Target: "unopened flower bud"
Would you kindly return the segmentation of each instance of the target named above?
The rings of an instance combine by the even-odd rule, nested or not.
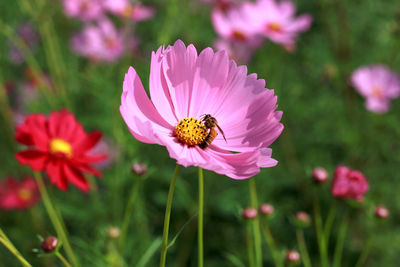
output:
[[[256,218],[258,213],[256,208],[248,207],[242,210],[242,217],[245,219],[252,219]]]
[[[121,232],[120,233],[120,229],[118,227],[112,226],[113,227],[109,227],[108,232],[107,230],[108,237],[115,239],[119,237]]]
[[[143,174],[147,173],[147,166],[145,164],[138,162],[137,162],[132,165],[132,172],[137,175],[140,176],[145,175]]]
[[[377,218],[384,219],[388,218],[390,214],[389,213],[388,209],[384,206],[382,205],[378,205],[375,209],[375,215]]]
[[[41,248],[46,252],[51,252],[56,249],[58,244],[58,240],[57,237],[53,236],[49,236],[43,240],[41,244]]]
[[[269,216],[273,215],[274,211],[274,206],[271,206],[273,205],[267,203],[263,203],[259,208],[259,212],[264,215]]]
[[[329,175],[325,168],[320,167],[316,167],[312,172],[312,177],[315,182],[319,183],[323,183],[327,181],[329,177]]]
[[[300,258],[300,256],[299,252],[298,252],[294,250],[288,250],[285,257],[288,262],[290,262],[294,263],[299,262]]]
[[[307,213],[303,211],[300,211],[296,213],[295,218],[295,223],[297,227],[302,227],[300,228],[308,227],[310,224],[310,217]]]

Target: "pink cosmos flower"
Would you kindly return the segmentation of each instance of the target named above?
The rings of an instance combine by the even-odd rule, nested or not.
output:
[[[390,108],[390,100],[400,96],[400,79],[398,74],[392,71],[383,65],[375,64],[361,67],[354,71],[351,76],[351,83],[362,96],[366,98],[365,106],[369,111],[377,113],[386,113]]]
[[[77,18],[83,21],[86,21],[99,19],[103,17],[104,13],[103,7],[101,2],[100,1],[102,0],[64,0],[63,2],[64,12],[68,17]]]
[[[256,28],[250,26],[253,14],[248,13],[244,12],[243,5],[239,5],[237,6],[233,6],[225,11],[218,8],[214,8],[212,12],[212,21],[215,31],[224,39],[237,43],[245,44],[251,47],[256,48],[261,45],[263,41],[261,37],[257,35]]]
[[[250,47],[246,45],[238,43],[231,42],[227,40],[223,39],[217,39],[214,43],[214,47],[218,50],[225,50],[227,53],[230,59],[232,59],[236,62],[241,63],[247,63],[251,58],[253,53],[253,49]]]
[[[103,19],[98,22],[97,25],[90,24],[85,27],[82,32],[76,34],[71,40],[71,49],[78,54],[95,61],[110,62],[117,60],[122,56],[125,48],[124,43],[125,34],[124,30],[117,31],[113,24],[108,19]]]
[[[257,33],[271,40],[272,41],[282,45],[289,51],[293,51],[295,48],[296,39],[299,34],[309,29],[312,22],[312,17],[307,14],[295,17],[296,9],[295,4],[287,0],[276,2],[276,0],[259,0],[255,3],[246,3],[243,7],[247,17],[251,17],[250,24],[246,27],[254,28]]]
[[[104,3],[105,8],[109,10],[112,13],[118,16],[126,17],[130,18],[135,21],[142,21],[150,19],[150,18],[154,17],[155,13],[155,12],[154,8],[137,3],[132,4],[129,0],[106,0]]]
[[[229,59],[225,51],[213,52],[211,48],[207,48],[198,54],[193,44],[186,47],[182,41],[178,40],[173,46],[161,47],[152,54],[149,89],[151,101],[148,97],[139,77],[131,66],[124,79],[120,110],[123,118],[133,136],[141,142],[166,146],[170,156],[177,160],[178,164],[185,166],[198,166],[235,179],[243,179],[251,177],[258,173],[261,167],[271,167],[276,165],[277,161],[271,158],[272,150],[268,148],[281,133],[284,126],[280,123],[282,112],[275,111],[277,99],[273,90],[265,89],[265,81],[257,78],[256,74],[247,75],[247,68],[243,66],[237,66],[235,62]],[[208,147],[200,148],[211,135],[211,130],[206,128],[202,120],[205,114],[209,114],[216,119],[225,136],[225,141],[222,132],[215,128],[218,134]]]
[[[331,189],[332,195],[338,198],[350,198],[358,200],[361,199],[368,190],[368,182],[364,176],[360,171],[354,170],[340,164],[335,170]]]

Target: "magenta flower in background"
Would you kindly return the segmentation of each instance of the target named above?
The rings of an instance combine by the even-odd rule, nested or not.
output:
[[[238,6],[233,6],[228,9],[224,11],[219,8],[214,8],[212,11],[212,21],[214,28],[218,35],[224,39],[232,42],[237,43],[245,44],[253,48],[256,48],[262,45],[263,41],[261,37],[257,35],[257,28],[250,26],[253,14],[244,11],[243,5],[236,5]]]
[[[368,190],[369,186],[368,187],[368,182],[364,176],[360,171],[349,169],[351,168],[341,165],[339,165],[335,170],[331,189],[332,195],[338,198],[350,198],[360,200]]]
[[[386,113],[390,108],[390,100],[400,97],[400,79],[398,74],[392,71],[385,66],[378,64],[377,64],[360,67],[351,74],[351,84],[366,100],[365,106],[369,111],[377,113]]]
[[[229,59],[225,51],[213,52],[211,48],[207,48],[198,54],[193,44],[186,47],[182,41],[178,40],[173,46],[161,47],[152,54],[150,77],[150,101],[135,70],[131,67],[125,76],[120,109],[122,116],[133,136],[141,142],[166,146],[170,156],[177,160],[178,164],[185,166],[198,166],[235,179],[243,179],[251,177],[258,173],[261,167],[271,167],[276,165],[277,161],[271,158],[272,150],[268,147],[280,136],[284,126],[280,123],[282,112],[277,110],[277,99],[273,90],[265,89],[265,81],[257,78],[256,74],[247,75],[247,68],[243,66],[237,66],[235,62]],[[226,137],[226,142],[220,132],[207,148],[200,147],[212,131],[206,128],[201,119],[205,114],[209,114],[217,120]]]
[[[26,22],[17,27],[16,32],[16,33],[28,49],[32,50],[35,48],[39,41],[39,36],[38,34],[30,22]],[[24,62],[24,58],[22,53],[15,45],[11,43],[10,46],[9,57],[11,61],[15,64],[20,64]]]
[[[9,177],[0,182],[0,209],[6,210],[10,210],[19,209],[17,210],[27,209],[36,204],[40,200],[40,196],[39,192],[38,187],[34,179],[30,177],[26,177],[24,180],[20,181],[12,177]]]
[[[124,43],[125,35],[125,31],[123,30],[118,31],[112,23],[112,22],[106,19],[102,19],[96,24],[90,24],[86,25],[82,32],[80,32],[73,36],[71,40],[71,49],[79,55],[89,58],[94,61],[109,62],[119,59],[123,54],[125,48]]]
[[[103,18],[104,13],[104,9],[101,0],[63,0],[64,13],[69,17],[79,19],[83,21],[95,20]]]
[[[288,51],[292,51],[295,49],[296,39],[301,32],[307,31],[310,27],[312,22],[312,18],[310,15],[306,14],[295,17],[296,9],[295,4],[287,0],[278,2],[274,0],[259,0],[255,3],[246,3],[243,7],[247,17],[251,17],[248,27],[254,29],[259,34],[267,38],[276,43],[283,45]]]
[[[212,7],[219,9],[223,11],[225,11],[234,6],[240,4],[238,3],[243,2],[243,0],[201,0],[199,1],[209,4],[214,6]]]

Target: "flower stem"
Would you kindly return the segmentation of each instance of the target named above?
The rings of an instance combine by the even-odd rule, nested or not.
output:
[[[250,267],[254,267],[255,266],[254,257],[254,244],[253,240],[252,226],[251,222],[247,221],[246,222],[246,236],[248,252],[249,265]]]
[[[0,227],[0,243],[1,243],[17,258],[23,266],[28,267],[32,267],[32,266],[20,253],[14,246],[2,230]]]
[[[262,228],[263,229],[263,233],[268,246],[269,246],[274,262],[276,267],[283,267],[283,265],[282,261],[279,256],[279,254],[276,248],[275,242],[273,238],[272,234],[268,225],[264,224]]]
[[[55,254],[63,263],[66,267],[71,267],[71,266],[64,256],[63,256],[58,250]]]
[[[13,151],[17,148],[16,147],[14,139],[13,129],[14,127],[12,119],[13,117],[12,111],[8,100],[8,95],[5,87],[3,83],[2,70],[0,70],[0,101],[1,115],[2,115],[5,126],[5,131],[8,136],[9,140],[8,144],[9,144]]]
[[[304,267],[311,267],[311,264],[309,255],[306,244],[304,236],[304,232],[303,229],[299,229],[299,227],[296,231],[297,240],[301,255],[301,257]]]
[[[336,212],[336,202],[333,202],[330,209],[328,213],[328,216],[325,223],[324,230],[324,235],[326,244],[329,244],[329,242],[332,226],[335,218]]]
[[[347,212],[344,217],[341,225],[339,229],[338,239],[336,245],[334,254],[333,267],[337,267],[341,266],[340,264],[342,256],[345,239],[348,225],[348,223]]]
[[[256,218],[252,220],[253,225],[253,229],[255,248],[255,252],[256,266],[261,267],[262,265],[262,247],[260,229],[260,225],[259,216],[256,217]],[[251,201],[251,206],[256,209],[258,209],[258,204],[256,186],[254,178],[253,179],[249,179],[250,195]]]
[[[316,190],[314,193],[314,199],[313,203],[314,207],[314,217],[318,244],[321,261],[321,266],[324,267],[329,267],[327,251],[327,246],[325,236],[323,229],[322,220],[320,209],[319,199]]]
[[[355,267],[360,267],[364,266],[366,260],[367,260],[369,253],[370,252],[373,239],[373,236],[372,236],[370,237],[369,237],[365,245],[364,246],[359,258],[357,261],[357,264],[356,262]]]
[[[125,209],[122,226],[121,230],[120,245],[120,249],[123,254],[124,249],[125,241],[128,230],[130,220],[133,208],[134,202],[136,198],[138,191],[141,179],[137,178],[134,183],[131,189],[128,201]]]
[[[168,241],[168,237],[170,218],[172,202],[174,190],[176,182],[180,167],[181,166],[177,164],[177,165],[174,172],[172,180],[170,184],[167,202],[164,221],[163,234],[161,249],[160,263],[160,267],[165,267],[166,262],[166,258]]]
[[[45,186],[42,176],[40,172],[34,172],[34,176],[39,188],[39,189],[44,205],[52,223],[56,231],[58,236],[60,237],[67,255],[73,266],[80,266],[80,265],[73,251],[69,241],[68,236],[61,217],[58,213],[55,207],[52,202],[48,192]]]
[[[198,170],[198,187],[199,185],[198,191],[199,189],[198,196],[198,202],[199,200],[198,206],[199,204],[198,211],[198,265],[199,267],[203,267],[203,259],[204,255],[203,248],[203,223],[204,203],[204,184],[203,169],[199,167]]]

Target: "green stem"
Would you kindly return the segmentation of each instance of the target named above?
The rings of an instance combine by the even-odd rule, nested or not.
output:
[[[19,260],[22,265],[23,266],[28,267],[32,267],[32,266],[20,253],[14,246],[2,230],[0,227],[0,242]]]
[[[367,259],[372,246],[373,236],[372,236],[368,238],[368,240],[364,246],[359,258],[357,261],[357,264],[356,262],[355,267],[360,267],[364,266]]]
[[[63,246],[70,261],[72,262],[73,266],[80,266],[80,265],[73,251],[69,241],[68,236],[61,217],[58,213],[55,207],[52,202],[48,192],[45,186],[41,173],[37,172],[34,172],[34,176],[39,188],[40,194],[41,194],[44,205],[52,223],[58,235],[61,239]]]
[[[327,246],[323,229],[322,220],[320,209],[319,199],[316,190],[314,193],[314,199],[313,203],[314,207],[314,217],[318,244],[321,261],[321,266],[324,267],[329,267],[327,251]]]
[[[198,196],[199,205],[198,216],[198,265],[199,267],[203,267],[203,259],[204,255],[203,244],[203,223],[204,203],[204,184],[203,169],[199,167],[198,170],[198,187],[199,185],[198,191],[199,189]]]
[[[12,120],[13,116],[11,108],[9,104],[8,97],[5,86],[3,85],[2,70],[0,70],[0,106],[3,119],[3,120],[5,124],[5,130],[9,139],[9,142],[7,142],[14,151],[16,147],[14,139],[13,128],[14,128]]]
[[[254,255],[254,247],[252,228],[252,224],[247,219],[246,221],[246,236],[248,252],[249,265],[250,267],[254,267],[255,266]]]
[[[335,218],[336,212],[336,202],[333,202],[329,211],[328,214],[327,220],[326,220],[324,229],[324,233],[326,244],[329,244],[329,242],[332,226]]]
[[[304,235],[303,229],[296,229],[296,232],[297,240],[301,255],[301,257],[304,267],[311,267],[311,263],[305,240]]]
[[[255,252],[256,266],[261,267],[262,265],[262,247],[260,229],[260,225],[259,216],[256,217],[256,218],[252,220],[255,248]],[[251,202],[251,206],[256,209],[258,209],[258,204],[256,186],[254,178],[250,179],[249,180],[250,194]]]
[[[279,256],[279,254],[276,247],[275,242],[269,227],[268,225],[264,224],[262,228],[263,230],[263,232],[266,242],[270,249],[273,259],[274,263],[276,267],[283,267],[283,263]]]
[[[57,251],[55,254],[63,263],[66,267],[71,267],[71,266],[64,256],[59,252]]]
[[[334,254],[333,267],[337,267],[341,266],[340,264],[342,256],[344,244],[345,241],[348,224],[347,212],[344,217],[341,225],[339,229],[338,239],[336,245]]]
[[[170,185],[169,190],[166,208],[164,221],[163,234],[161,250],[160,263],[160,267],[165,267],[168,242],[168,237],[170,218],[172,202],[174,190],[176,182],[180,167],[180,165],[177,165],[174,172],[172,180]]]
[[[138,191],[141,180],[140,178],[136,178],[134,183],[131,189],[128,201],[125,209],[122,226],[121,230],[120,247],[120,248],[123,254],[125,243],[125,241],[128,230],[130,220],[133,209],[133,207]]]

